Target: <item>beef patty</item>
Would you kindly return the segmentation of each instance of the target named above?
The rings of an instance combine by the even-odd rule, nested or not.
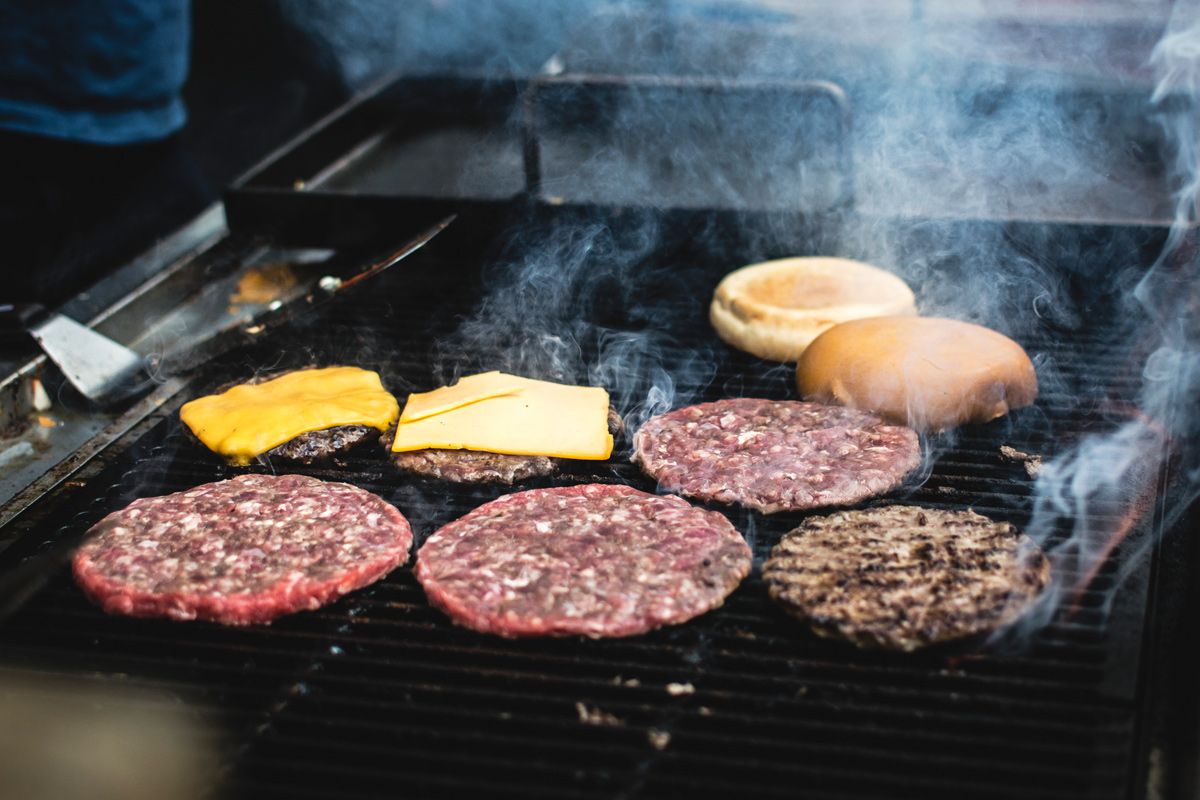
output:
[[[467,450],[424,449],[390,454],[393,464],[406,473],[460,483],[497,483],[510,485],[532,477],[551,475],[560,470],[560,459],[542,456],[509,455]]]
[[[762,571],[770,596],[791,614],[804,620],[819,634],[846,639],[859,646],[911,651],[930,644],[991,632],[1008,625],[1024,614],[1049,582],[1050,563],[1038,546],[1008,523],[995,521],[971,511],[947,511],[897,505],[812,517],[782,537]]]
[[[266,458],[276,458],[309,465],[328,460],[336,455],[343,454],[378,437],[380,432],[372,427],[360,425],[338,426],[337,427],[305,433],[268,451],[264,454]]]
[[[720,605],[751,569],[751,552],[743,539],[723,515],[693,507],[680,498],[651,495],[625,486],[596,484],[516,492],[488,503],[436,531],[419,550],[415,573],[431,602],[463,627],[504,636],[575,635],[615,637],[644,633],[660,626],[681,623]]]
[[[304,433],[262,454],[258,459],[276,459],[299,464],[310,465],[327,461],[338,455],[343,455],[365,444],[378,440],[380,433],[377,429],[367,426],[351,425],[336,427]],[[187,427],[183,426],[186,435],[195,445],[204,449],[209,450]],[[231,459],[224,459],[235,466],[243,466],[238,462]]]
[[[231,625],[265,623],[290,612],[316,608],[373,582],[407,560],[412,541],[411,527],[399,511],[377,496],[347,484],[327,482],[304,476],[245,475],[169,495],[140,499],[99,521],[73,559],[73,572],[78,583],[89,597],[109,613],[180,620],[204,619]]]
[[[916,432],[906,427],[889,424],[874,414],[847,408],[808,402],[739,398],[686,407],[649,419],[634,437],[634,460],[665,489],[699,499],[739,504],[768,513],[854,503],[892,490],[921,463],[920,445]]]
[[[311,465],[330,460],[335,456],[345,454],[363,445],[376,440],[380,434],[378,429],[363,425],[345,425],[304,433],[262,454],[259,459],[276,459],[306,465]],[[246,380],[225,383],[211,393],[221,394],[238,385],[257,385],[298,370],[290,370],[274,374],[254,376]],[[192,440],[199,446],[208,449],[185,425],[184,429]]]
[[[457,449],[426,449],[396,453],[390,452],[394,430],[383,437],[383,443],[396,467],[409,474],[459,483],[491,483],[511,485],[530,478],[556,474],[562,467],[563,459],[544,456],[512,455]],[[616,437],[625,429],[621,416],[610,408],[608,416],[609,431]]]

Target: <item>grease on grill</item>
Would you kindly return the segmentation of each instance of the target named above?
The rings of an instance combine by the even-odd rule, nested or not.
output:
[[[597,707],[590,707],[582,702],[576,702],[575,708],[579,721],[584,724],[602,726],[620,726],[624,725],[624,721],[612,714],[604,711]]]
[[[229,315],[238,315],[241,311],[241,305],[266,305],[282,297],[298,284],[299,280],[290,263],[278,262],[258,266],[250,268],[238,279],[235,290],[230,297]]]
[[[1023,452],[1016,449],[1008,445],[1003,445],[999,447],[999,451],[1004,458],[1008,461],[1022,464],[1026,472],[1031,479],[1036,479],[1041,471],[1043,464],[1042,456]]]
[[[652,747],[656,750],[661,751],[665,749],[669,746],[671,739],[671,735],[669,732],[653,728],[647,730],[647,738]]]

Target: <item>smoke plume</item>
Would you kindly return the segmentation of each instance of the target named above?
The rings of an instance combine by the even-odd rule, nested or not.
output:
[[[1198,186],[1195,97],[1200,79],[1200,18],[1182,2],[1167,21],[1143,7],[1068,24],[1035,4],[1022,5],[1022,17],[1005,18],[986,2],[882,6],[874,3],[700,2],[467,3],[429,0],[407,18],[388,3],[360,3],[329,27],[354,82],[384,67],[424,72],[461,68],[497,74],[667,75],[728,91],[675,91],[633,84],[581,103],[566,82],[544,99],[541,139],[545,200],[635,206],[641,211],[619,218],[515,226],[504,255],[488,267],[488,294],[480,307],[442,347],[436,368],[444,382],[475,368],[501,368],[532,376],[605,385],[630,423],[698,396],[716,374],[716,345],[676,340],[676,317],[636,318],[639,301],[669,281],[691,299],[706,300],[720,275],[667,275],[653,259],[665,236],[660,214],[676,208],[719,208],[756,213],[736,235],[701,225],[690,244],[730,269],[766,257],[825,253],[860,258],[893,270],[914,287],[920,312],[984,324],[1030,344],[1043,396],[1093,431],[1080,437],[1033,408],[1003,422],[1015,438],[1038,442],[1045,462],[1034,487],[1028,532],[1054,555],[1060,580],[1046,610],[1084,585],[1157,500],[1169,524],[1197,492],[1198,276],[1192,231]],[[853,211],[836,206],[842,165],[835,146],[844,122],[830,93],[755,93],[757,84],[787,85],[806,80],[837,81],[852,104]],[[1130,345],[1127,376],[1089,369],[1079,335]],[[1130,221],[1174,219],[1165,241]],[[311,19],[322,19],[323,2],[306,0]],[[486,364],[462,359],[471,352],[492,354]],[[635,308],[634,316],[606,314],[609,307]]]

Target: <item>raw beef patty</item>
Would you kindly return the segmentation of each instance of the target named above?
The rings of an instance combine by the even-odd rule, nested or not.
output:
[[[873,414],[848,408],[807,402],[738,398],[685,407],[647,420],[634,438],[634,460],[666,490],[707,501],[738,504],[767,513],[850,504],[891,491],[921,463],[919,436],[907,427],[889,424]]]
[[[411,527],[401,513],[379,497],[348,484],[327,482],[304,476],[246,475],[165,496],[141,499],[99,521],[73,560],[74,578],[93,601],[110,613],[181,620],[202,619],[233,625],[264,623],[294,611],[316,608],[375,581],[407,560],[412,541]]]
[[[484,505],[435,532],[419,550],[415,573],[431,602],[465,627],[504,636],[573,635],[616,637],[643,633],[664,625],[678,624],[719,606],[751,569],[751,549],[723,515],[695,508],[680,498],[656,496],[622,486],[593,484],[563,488],[539,489],[507,495]]]

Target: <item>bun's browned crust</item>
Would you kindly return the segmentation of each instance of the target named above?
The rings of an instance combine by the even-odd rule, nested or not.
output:
[[[897,276],[867,264],[849,259],[828,257],[795,257],[753,264],[729,273],[717,287],[710,309],[710,319],[721,338],[733,346],[765,359],[794,362],[815,337],[840,322],[867,317],[897,314],[915,314],[915,299],[909,287]]]
[[[896,316],[852,321],[835,326],[814,340],[797,365],[797,386],[802,396],[868,410],[920,430],[940,430],[964,424],[986,422],[1033,403],[1037,395],[1037,377],[1033,364],[1021,346],[1004,335],[984,327],[950,319]]]

